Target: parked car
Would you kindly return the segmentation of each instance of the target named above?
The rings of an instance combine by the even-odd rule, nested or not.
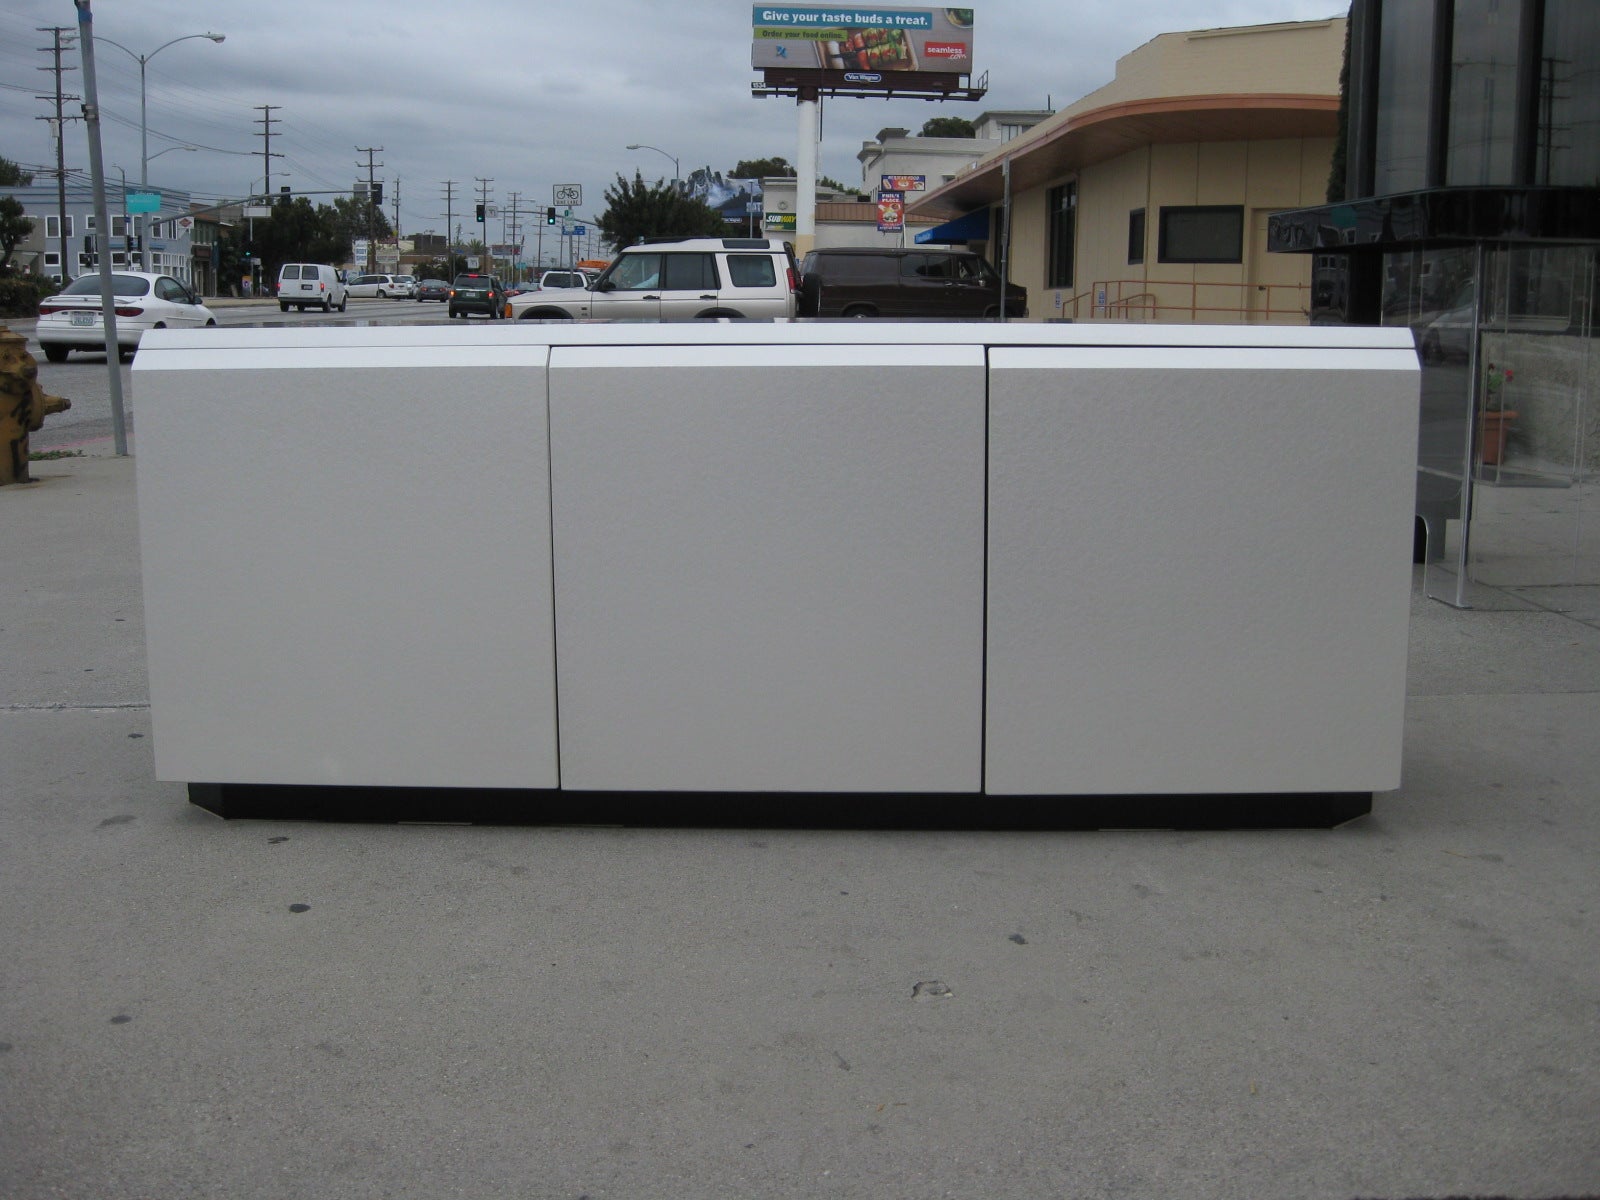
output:
[[[348,294],[354,298],[409,298],[414,292],[414,283],[408,277],[385,274],[364,274],[353,278],[348,287]]]
[[[326,264],[290,263],[282,265],[279,275],[277,291],[281,311],[287,312],[292,304],[303,312],[307,307],[320,307],[325,313],[335,308],[342,312],[346,310],[348,295],[346,285],[332,266]]]
[[[467,316],[474,312],[481,313],[493,319],[499,319],[507,304],[503,286],[498,278],[482,274],[470,273],[457,276],[452,285],[448,301],[448,317]]]
[[[394,277],[397,284],[404,289],[403,295],[407,298],[414,297],[417,281],[416,277],[411,275],[398,275]]]
[[[119,358],[131,357],[147,329],[217,326],[215,316],[185,284],[167,275],[139,272],[117,272],[111,277]],[[82,275],[59,293],[40,302],[35,334],[48,361],[63,363],[71,350],[105,351],[100,274]]]
[[[418,282],[415,289],[415,298],[418,302],[429,301],[435,301],[448,302],[451,286],[448,281],[437,279],[423,279]]]
[[[545,289],[512,299],[506,313],[518,319],[620,319],[673,321],[703,318],[787,318],[796,315],[798,280],[792,246],[782,241],[760,238],[661,238],[625,248],[590,288]]]
[[[808,254],[803,264],[799,310],[801,316],[862,318],[883,317],[915,317],[961,319],[1000,317],[1001,291],[999,274],[982,256],[967,250],[928,247],[904,248],[855,248],[818,249]],[[1006,315],[1019,318],[1027,314],[1027,289],[1015,284],[1006,284]]]

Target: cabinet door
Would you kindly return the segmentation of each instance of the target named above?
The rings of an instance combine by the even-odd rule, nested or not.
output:
[[[557,785],[544,346],[406,345],[383,330],[355,330],[348,345],[331,329],[234,333],[240,347],[142,348],[134,369],[139,404],[138,491],[156,767],[160,779],[220,783],[549,788]],[[460,420],[442,417],[441,397],[460,399]]]
[[[1153,794],[1376,791],[1398,786],[1411,580],[1410,552],[1417,400],[1416,356],[1409,350],[1143,347],[997,348],[991,352],[987,790],[996,794]]]
[[[984,446],[984,376],[982,347],[707,345],[552,349],[551,438],[562,779],[564,788],[680,791],[977,792],[981,785]]]

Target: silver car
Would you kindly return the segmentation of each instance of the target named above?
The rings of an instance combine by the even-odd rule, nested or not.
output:
[[[353,298],[411,298],[415,292],[415,282],[412,277],[383,274],[359,275],[348,284],[348,295]]]

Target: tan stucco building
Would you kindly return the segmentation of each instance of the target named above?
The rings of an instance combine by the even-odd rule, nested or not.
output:
[[[1310,261],[1266,252],[1267,221],[1273,212],[1319,203],[1324,199],[1337,126],[1338,88],[1345,20],[1336,19],[1163,34],[1118,60],[1114,80],[984,157],[963,173],[911,205],[911,212],[952,219],[987,213],[985,253],[1029,291],[1030,318],[1304,323],[1310,306]],[[1000,238],[1008,201],[1013,235],[1004,253]]]

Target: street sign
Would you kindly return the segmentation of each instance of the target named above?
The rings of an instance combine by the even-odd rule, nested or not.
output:
[[[129,214],[156,213],[161,210],[161,195],[157,193],[149,193],[133,192],[126,195],[124,207]]]
[[[573,227],[573,236],[582,237],[587,236],[587,231],[586,226],[580,225]]]
[[[578,184],[559,184],[553,186],[553,203],[557,205],[579,205],[583,204],[582,193],[582,186]]]
[[[246,218],[271,218],[273,211],[271,205],[245,205],[242,210],[242,215]]]

